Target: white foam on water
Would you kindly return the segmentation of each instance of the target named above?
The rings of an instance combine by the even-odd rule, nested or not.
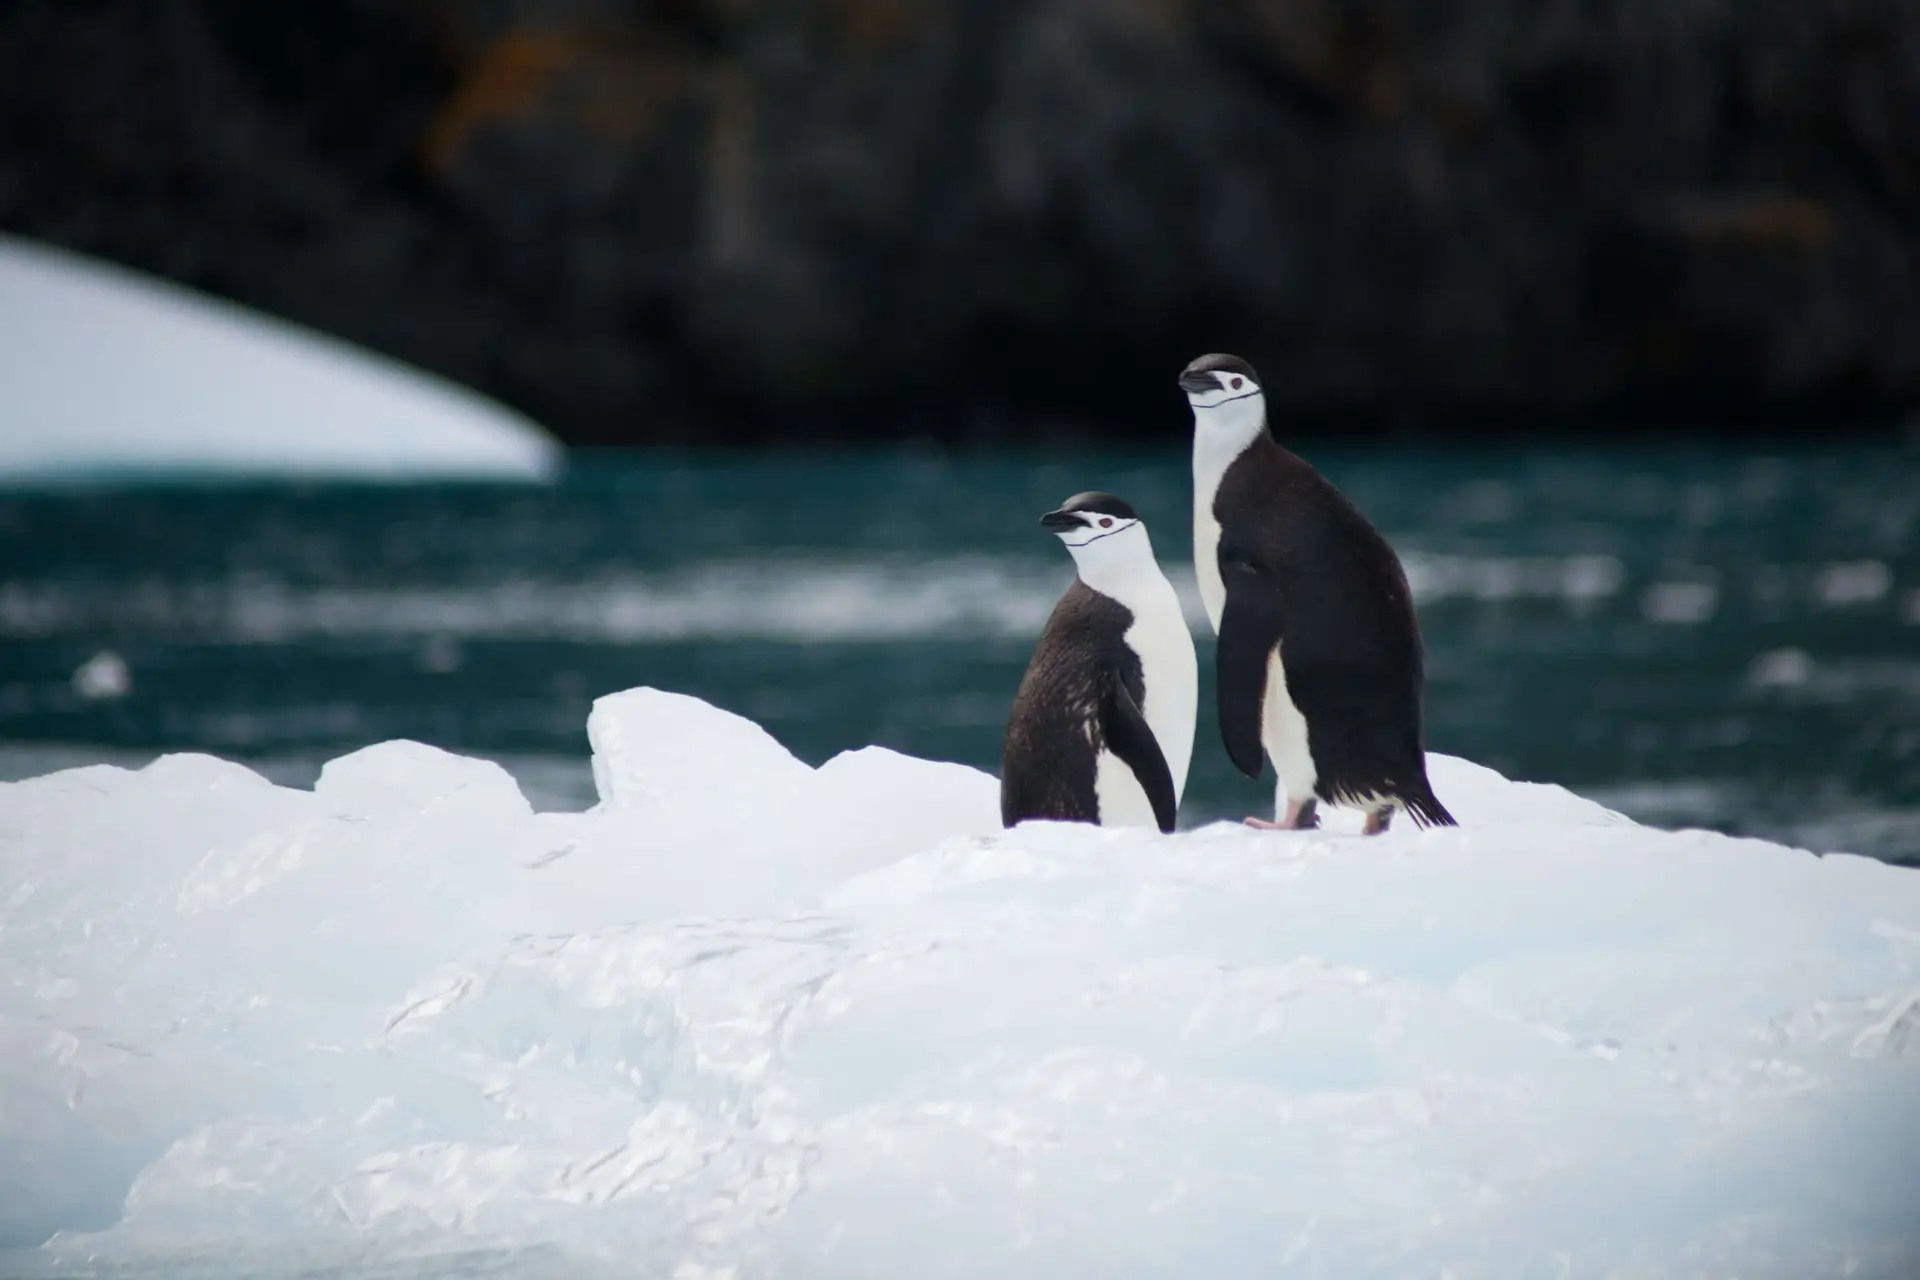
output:
[[[1415,598],[1424,602],[1459,598],[1491,603],[1523,599],[1561,600],[1573,604],[1592,605],[1618,594],[1625,586],[1627,571],[1617,558],[1605,555],[1590,555],[1526,557],[1451,555],[1407,551],[1401,555]]]
[[[1650,622],[1671,625],[1697,625],[1711,619],[1718,602],[1718,589],[1713,583],[1693,581],[1658,582],[1647,589],[1642,598],[1642,613]]]
[[[561,446],[524,417],[454,384],[304,329],[113,265],[12,237],[0,236],[0,478],[11,485],[160,472],[389,478],[458,477],[525,480],[549,478],[561,466]]]
[[[526,1274],[710,1276],[1783,1274],[1905,1276],[1920,1253],[1920,872],[1747,840],[1648,830],[1589,800],[1439,755],[1429,764],[1459,829],[1264,833],[1222,823],[1171,836],[1044,823],[1000,831],[993,778],[872,748],[809,769],[754,723],[680,695],[640,689],[600,700],[589,725],[599,803],[584,813],[536,813],[502,768],[401,741],[330,760],[307,792],[205,756],[168,755],[139,770],[92,765],[0,787],[0,1242],[49,1245],[4,1259],[12,1274]]]
[[[123,628],[171,631],[252,643],[321,637],[544,638],[613,643],[667,643],[709,638],[820,641],[885,641],[916,638],[1031,637],[1044,623],[1071,576],[1071,566],[1054,558],[962,556],[932,558],[790,556],[704,563],[657,573],[609,574],[569,581],[532,577],[456,586],[298,586],[266,581],[101,586],[17,580],[0,584],[0,636],[32,638]],[[1422,603],[1459,597],[1495,603],[1529,598],[1589,604],[1619,589],[1601,562],[1409,557],[1409,576]],[[1169,575],[1196,632],[1211,634],[1189,568],[1168,562]]]
[[[331,637],[545,638],[608,643],[663,643],[705,638],[827,641],[890,640],[941,635],[1030,637],[1044,622],[1071,576],[1071,567],[1055,561],[954,557],[932,560],[776,557],[744,562],[716,562],[655,574],[608,575],[566,582],[531,578],[468,586],[296,587],[270,582],[159,586],[113,592],[61,583],[0,583],[0,635],[42,637],[119,625],[259,642]]]
[[[1828,564],[1821,569],[1816,580],[1815,588],[1818,598],[1830,607],[1844,607],[1877,602],[1886,596],[1892,584],[1892,574],[1884,563],[1876,560]]]

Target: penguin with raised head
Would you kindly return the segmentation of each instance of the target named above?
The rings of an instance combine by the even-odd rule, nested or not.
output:
[[[1016,694],[1004,738],[1001,796],[1003,825],[1036,819],[1085,822],[1105,826],[1149,826],[1171,833],[1190,765],[1197,701],[1197,664],[1193,640],[1177,595],[1156,561],[1146,527],[1130,504],[1106,492],[1078,493],[1039,520],[1068,546],[1078,576],[1054,608]]]
[[[1305,829],[1317,826],[1317,803],[1361,809],[1367,835],[1384,831],[1401,808],[1420,826],[1456,825],[1430,787],[1426,771],[1422,716],[1424,669],[1421,639],[1405,572],[1393,549],[1358,509],[1310,464],[1281,446],[1270,433],[1261,381],[1247,361],[1227,353],[1194,359],[1178,379],[1193,413],[1194,558],[1204,608],[1217,636],[1216,679],[1221,734],[1232,763],[1251,778],[1260,776],[1263,748],[1278,774],[1277,822],[1248,817],[1250,826]]]

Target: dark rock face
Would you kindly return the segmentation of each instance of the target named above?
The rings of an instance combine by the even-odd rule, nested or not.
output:
[[[1282,411],[1347,424],[1489,421],[1846,419],[1920,404],[1920,4],[1880,0],[883,0],[12,0],[0,6],[0,226],[123,261],[329,330],[481,387],[581,442],[776,440],[910,432],[979,439],[1071,420],[1104,432],[1185,432],[1174,375],[1198,351],[1229,348],[1254,359]]]

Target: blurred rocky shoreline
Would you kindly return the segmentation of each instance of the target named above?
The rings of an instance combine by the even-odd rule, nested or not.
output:
[[[986,441],[1076,428],[1148,436],[1186,428],[1173,374],[1198,350],[1233,348],[1256,360],[1282,410],[1304,425],[1349,430],[1694,422],[1739,429],[1890,420],[1920,404],[1920,5],[1885,0],[1025,0],[14,0],[0,7],[0,228],[94,253],[301,321],[462,380],[533,414],[573,443],[714,443],[914,435]]]

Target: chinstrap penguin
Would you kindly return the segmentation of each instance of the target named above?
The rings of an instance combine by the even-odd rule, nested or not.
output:
[[[1421,638],[1404,569],[1390,546],[1359,510],[1312,466],[1278,444],[1269,431],[1263,390],[1253,367],[1235,355],[1211,354],[1195,359],[1178,379],[1193,411],[1194,558],[1205,610],[1217,637],[1216,681],[1221,731],[1229,756],[1243,773],[1258,778],[1265,749],[1287,802],[1276,823],[1249,817],[1255,827],[1309,828],[1317,825],[1317,801],[1364,810],[1367,835],[1385,831],[1396,809],[1405,809],[1420,826],[1456,825],[1427,779],[1422,720],[1424,670]]]
[[[1190,766],[1198,687],[1196,650],[1177,595],[1157,564],[1146,527],[1132,507],[1109,493],[1079,493],[1039,521],[1067,544],[1078,573],[1049,618],[1014,700],[1004,739],[1001,794],[1003,825],[1034,819],[1087,822],[1105,826],[1152,826],[1171,833]]]

